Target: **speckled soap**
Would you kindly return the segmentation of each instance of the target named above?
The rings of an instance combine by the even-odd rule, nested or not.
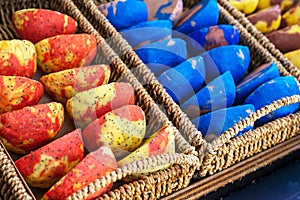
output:
[[[133,48],[137,48],[150,43],[165,39],[170,39],[172,35],[172,23],[168,20],[155,20],[151,21],[148,21],[140,23],[131,27],[127,29],[123,29],[121,32],[122,35]]]
[[[191,10],[186,11],[175,26],[175,30],[182,33],[187,34],[192,32],[198,29],[210,26],[216,25],[218,21],[219,17],[219,12],[218,5],[216,0],[202,0],[197,3]]]
[[[250,94],[246,99],[244,103],[247,104],[253,104],[257,110],[265,106],[270,104],[274,101],[278,100],[284,97],[295,95],[299,95],[300,91],[295,78],[291,76],[286,76],[282,77],[278,77],[267,82],[261,85]],[[289,114],[293,113],[299,109],[299,103],[298,103],[283,107],[279,109],[256,121],[255,125],[259,126],[275,119],[283,117]]]
[[[142,22],[147,21],[148,17],[148,13],[146,4],[142,1],[130,0],[116,0],[111,2],[99,5],[98,8],[114,27],[119,31],[123,29],[128,28],[132,26]]]
[[[187,117],[193,118],[197,117],[201,114],[209,112],[212,110],[214,110],[231,106],[233,104],[235,97],[235,93],[236,87],[231,73],[228,71],[222,75],[218,77],[214,80],[208,84],[193,96],[183,103],[181,107],[184,112],[189,116]]]
[[[165,40],[145,45],[143,47],[136,49],[136,53],[140,58],[149,68],[153,73],[157,76],[163,72],[185,61],[187,57],[186,42],[181,39],[176,38],[172,38],[172,39]]]
[[[247,96],[252,92],[259,86],[265,82],[280,76],[278,69],[275,63],[271,62],[273,63],[269,63],[262,65],[250,73],[241,81],[237,84],[236,91],[236,97],[235,104],[242,104]]]
[[[181,103],[187,98],[193,95],[198,91],[199,91],[204,82],[205,78],[205,69],[203,59],[200,55],[195,57],[191,58],[184,62],[164,72],[158,77],[158,81],[163,85],[169,94],[173,99],[177,103]]]
[[[244,105],[232,107],[222,109],[211,112],[194,119],[192,122],[204,136],[208,136],[208,135],[212,134],[216,136],[220,136],[222,133],[230,128],[235,124],[248,116],[253,112],[255,112],[255,108],[254,106],[250,104],[245,104],[247,105]],[[253,126],[248,126],[242,131],[237,134],[240,135],[245,132],[251,129],[253,129]]]
[[[250,52],[247,46],[237,45],[229,45],[227,46],[223,46],[212,49],[206,52],[202,55],[204,59],[206,68],[206,78],[207,82],[209,82],[221,74],[227,71],[230,71],[236,84],[245,76],[248,69],[250,62]]]

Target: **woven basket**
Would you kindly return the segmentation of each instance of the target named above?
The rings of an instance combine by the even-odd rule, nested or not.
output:
[[[271,43],[265,35],[256,29],[254,25],[246,18],[244,13],[241,12],[231,5],[228,0],[217,0],[219,4],[223,6],[238,22],[244,26],[247,31],[253,35],[261,45],[269,51],[286,69],[294,76],[298,79],[298,82],[300,79],[300,70],[296,67],[277,49],[273,43]]]
[[[157,103],[165,105],[166,112],[169,118],[177,128],[179,128],[190,143],[197,148],[201,165],[201,170],[196,172],[195,177],[210,175],[227,168],[235,163],[259,153],[266,149],[270,148],[275,145],[287,140],[297,134],[300,125],[300,121],[297,119],[298,113],[276,120],[236,138],[233,137],[244,125],[254,121],[271,107],[277,106],[277,102],[275,102],[264,110],[258,111],[236,126],[211,143],[207,143],[202,137],[201,133],[197,131],[190,121],[166,92],[162,86],[146,66],[139,58],[127,42],[106,19],[102,13],[98,10],[97,5],[107,1],[83,0],[73,0],[87,18],[104,38],[106,39],[112,48],[128,66],[141,83],[146,83],[145,87],[152,97]],[[220,15],[219,24],[229,24],[234,25],[239,29],[241,37],[240,45],[245,45],[249,47],[251,54],[251,62],[250,71],[263,64],[270,62],[275,62],[279,70],[280,74],[284,76],[291,75],[279,60],[275,57],[252,35],[219,3]],[[190,8],[199,1],[186,1],[184,3],[184,8]],[[293,124],[293,126],[287,126],[287,124]]]
[[[147,132],[152,133],[164,125],[169,125],[173,130],[175,134],[177,153],[155,156],[133,163],[118,169],[99,180],[97,180],[81,191],[69,198],[72,199],[81,199],[88,194],[92,193],[107,182],[116,181],[131,174],[156,166],[164,165],[169,163],[173,164],[170,168],[153,173],[147,176],[143,176],[140,180],[128,184],[124,184],[112,191],[104,195],[103,198],[131,199],[136,198],[155,199],[167,195],[188,185],[196,169],[199,168],[199,161],[195,148],[190,145],[168,119],[155,103],[143,87],[99,34],[81,13],[72,1],[68,0],[55,0],[51,1],[41,0],[13,0],[0,1],[1,16],[0,17],[0,40],[6,40],[13,39],[18,37],[12,25],[11,17],[13,12],[20,9],[31,8],[41,8],[55,10],[67,14],[75,19],[79,26],[77,33],[83,32],[95,35],[97,40],[98,48],[98,53],[93,64],[100,63],[110,64],[112,71],[111,81],[121,81],[130,83],[135,90],[136,96],[136,104],[140,106],[145,112],[147,120]],[[0,199],[35,199],[35,197],[20,175],[13,162],[2,143],[0,141]]]

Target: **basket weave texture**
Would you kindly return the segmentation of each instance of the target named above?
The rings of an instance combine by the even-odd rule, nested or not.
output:
[[[184,138],[180,132],[176,129],[138,81],[126,66],[101,36],[83,15],[72,1],[68,0],[56,0],[52,1],[42,0],[6,0],[0,2],[0,8],[1,12],[0,19],[0,40],[7,40],[19,38],[13,27],[11,19],[12,13],[18,10],[28,8],[39,8],[55,10],[66,14],[74,18],[77,22],[79,27],[77,33],[88,33],[96,36],[98,47],[98,53],[94,61],[96,63],[102,63],[109,64],[112,70],[111,81],[121,81],[130,83],[134,89],[136,94],[136,104],[140,106],[145,112],[147,121],[147,132],[154,133],[160,127],[164,125],[169,125],[175,133],[176,146],[179,153],[156,156],[139,161],[117,169],[117,170],[96,181],[77,193],[68,198],[71,199],[81,199],[88,194],[96,191],[102,185],[109,181],[115,181],[134,173],[147,169],[150,167],[157,166],[169,163],[174,164],[170,168],[145,176],[139,180],[128,184],[124,184],[117,188],[112,192],[107,193],[101,198],[129,199],[135,198],[155,199],[167,195],[188,185],[196,169],[199,168],[199,160],[195,148],[190,145]],[[19,174],[10,156],[6,151],[4,147],[0,141],[0,199],[35,199],[30,190],[23,179]]]

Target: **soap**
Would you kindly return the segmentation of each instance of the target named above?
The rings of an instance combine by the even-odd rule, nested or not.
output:
[[[187,53],[186,44],[184,40],[176,38],[172,38],[172,39],[165,40],[145,45],[143,47],[136,49],[136,53],[140,58],[149,68],[153,73],[157,76],[163,72],[185,61],[187,57]]]
[[[147,44],[148,44],[162,40],[166,39],[170,39],[172,35],[172,23],[168,20],[154,20],[152,21],[148,21],[140,23],[131,27],[127,29],[122,29],[121,33],[124,39],[126,39],[129,44],[135,49]]]
[[[114,1],[107,3],[101,4],[97,7],[102,13],[117,30],[119,31],[123,29],[128,28],[134,25],[138,24],[142,22],[147,21],[148,17],[148,13],[146,4],[142,1],[130,0],[114,0]]]
[[[248,69],[250,62],[250,52],[248,47],[240,45],[229,45],[227,46],[221,46],[210,50],[206,52],[202,55],[204,59],[206,70],[206,81],[209,82],[218,76],[226,72],[226,71],[230,71],[236,84],[245,76]]]
[[[197,117],[201,114],[209,112],[213,110],[229,107],[233,104],[235,97],[235,93],[236,87],[231,73],[228,71],[222,75],[216,78],[216,79],[209,83],[193,96],[183,103],[181,107],[184,112],[189,116],[187,117],[193,118]]]
[[[216,137],[220,136],[223,132],[231,128],[237,123],[247,117],[252,113],[255,112],[255,108],[253,105],[249,104],[245,104],[245,105],[236,106],[217,110],[206,114],[192,120],[192,122],[204,136],[209,137],[209,135],[215,135]],[[236,136],[240,136],[241,135],[245,132],[249,130],[253,129],[253,125],[250,125],[243,130],[239,132]]]
[[[270,104],[274,101],[278,100],[284,97],[295,95],[299,95],[300,91],[296,79],[291,76],[284,76],[282,77],[278,77],[267,82],[266,82],[254,90],[245,100],[244,104],[253,104],[257,110],[265,106]],[[256,121],[255,125],[260,126],[275,119],[280,118],[292,113],[296,112],[299,108],[299,103],[298,103],[287,106],[285,106],[279,109],[272,112]]]
[[[192,9],[185,12],[175,26],[175,30],[182,33],[187,34],[192,32],[198,29],[210,26],[216,25],[218,21],[219,17],[219,12],[218,5],[216,0],[202,0],[197,3]]]
[[[281,12],[280,7],[279,5],[275,5],[257,12],[247,16],[248,20],[260,31],[263,33],[268,33],[278,29],[280,27],[281,19]]]
[[[196,55],[202,53],[203,49],[206,50],[210,50],[217,47],[221,46],[232,45],[236,45],[239,43],[240,35],[239,31],[237,27],[231,25],[227,25],[223,24],[224,25],[218,25],[207,27],[193,31],[192,33],[188,34],[189,38],[189,40],[188,44],[191,44],[191,47],[188,48],[189,52],[189,54]],[[197,47],[200,45],[201,48]]]
[[[235,104],[242,104],[247,96],[263,83],[280,76],[280,74],[277,67],[275,63],[271,62],[270,63],[264,64],[254,70],[245,77],[242,81],[237,84],[236,91],[236,95]]]
[[[181,103],[189,97],[193,95],[198,91],[199,91],[203,84],[205,79],[205,70],[203,58],[200,55],[195,57],[191,58],[184,62],[162,73],[157,79],[164,87],[168,93],[173,99],[177,103]]]
[[[299,49],[300,49],[300,26],[299,24],[287,27],[278,30],[270,33],[266,34],[266,36],[275,46],[278,49],[283,53],[285,53]]]
[[[147,6],[148,16],[148,21],[157,20],[168,20],[174,24],[177,22],[182,14],[183,8],[183,4],[182,0],[159,0],[161,1],[153,0],[144,0]]]

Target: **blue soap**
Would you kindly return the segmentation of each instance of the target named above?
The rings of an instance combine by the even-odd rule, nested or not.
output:
[[[295,78],[291,76],[286,76],[282,77],[278,77],[264,83],[254,90],[245,100],[244,104],[253,104],[257,110],[265,106],[270,104],[274,101],[278,100],[284,97],[295,95],[299,95],[300,91]],[[255,126],[259,126],[264,124],[275,119],[280,118],[292,113],[296,112],[299,108],[299,103],[298,103],[287,106],[285,106],[279,109],[256,121]]]
[[[186,43],[183,40],[175,38],[165,40],[145,45],[140,48],[136,49],[136,53],[140,58],[149,68],[153,73],[157,76],[163,72],[185,61],[187,57]]]
[[[218,5],[216,0],[203,0],[198,2],[195,6],[184,15],[184,14],[176,25],[175,30],[180,32],[186,34],[190,33],[198,29],[215,25],[217,24],[219,17],[219,12]]]
[[[197,117],[201,114],[209,112],[212,110],[214,110],[231,106],[233,104],[235,97],[235,93],[236,87],[232,76],[230,72],[228,71],[214,80],[208,84],[193,96],[183,103],[181,107],[184,112],[189,116],[187,117],[193,118]]]
[[[128,28],[134,25],[138,24],[142,22],[147,21],[148,15],[147,8],[146,4],[142,1],[130,0],[116,0],[111,2],[99,5],[98,8],[104,15],[115,28],[119,31],[123,29]]]
[[[242,81],[237,84],[236,91],[236,95],[235,104],[242,104],[247,96],[252,92],[259,86],[264,83],[270,80],[280,76],[280,74],[277,67],[275,63],[274,64],[273,62],[262,65],[247,75]]]
[[[202,53],[202,49],[208,50],[221,46],[232,45],[236,45],[239,43],[240,35],[238,28],[234,26],[230,25],[217,25],[208,27],[196,30],[189,34],[189,40],[188,44],[190,44],[189,50],[189,54],[196,55]],[[200,44],[201,48],[199,50],[199,46]]]
[[[122,30],[121,33],[124,39],[126,39],[129,44],[134,48],[138,48],[144,45],[159,41],[160,40],[166,39],[170,39],[172,35],[172,23],[168,20],[156,20],[154,21],[149,21],[138,24],[127,29]]]
[[[205,78],[205,69],[203,59],[200,55],[189,59],[186,61],[164,72],[158,77],[158,81],[163,85],[168,93],[173,99],[177,103],[181,103],[196,92],[199,91],[204,82]]]
[[[148,13],[148,19],[149,21],[156,20],[168,20],[172,22],[173,24],[177,22],[181,16],[182,14],[183,8],[183,4],[182,0],[144,0],[145,4],[146,2]]]
[[[233,127],[233,125],[237,123],[247,117],[252,113],[256,111],[254,106],[250,104],[245,104],[247,105],[243,105],[232,107],[226,108],[214,111],[211,112],[194,119],[192,122],[204,136],[207,136],[212,134],[216,136],[220,136],[223,132]],[[245,132],[249,130],[253,129],[253,126],[249,126],[244,129],[244,130],[239,132],[236,136],[242,135]]]
[[[206,68],[206,81],[209,82],[221,74],[227,71],[230,71],[236,84],[245,76],[248,69],[250,62],[250,52],[247,46],[235,45],[229,45],[227,46],[221,46],[210,50],[206,52],[201,56],[203,56]]]

